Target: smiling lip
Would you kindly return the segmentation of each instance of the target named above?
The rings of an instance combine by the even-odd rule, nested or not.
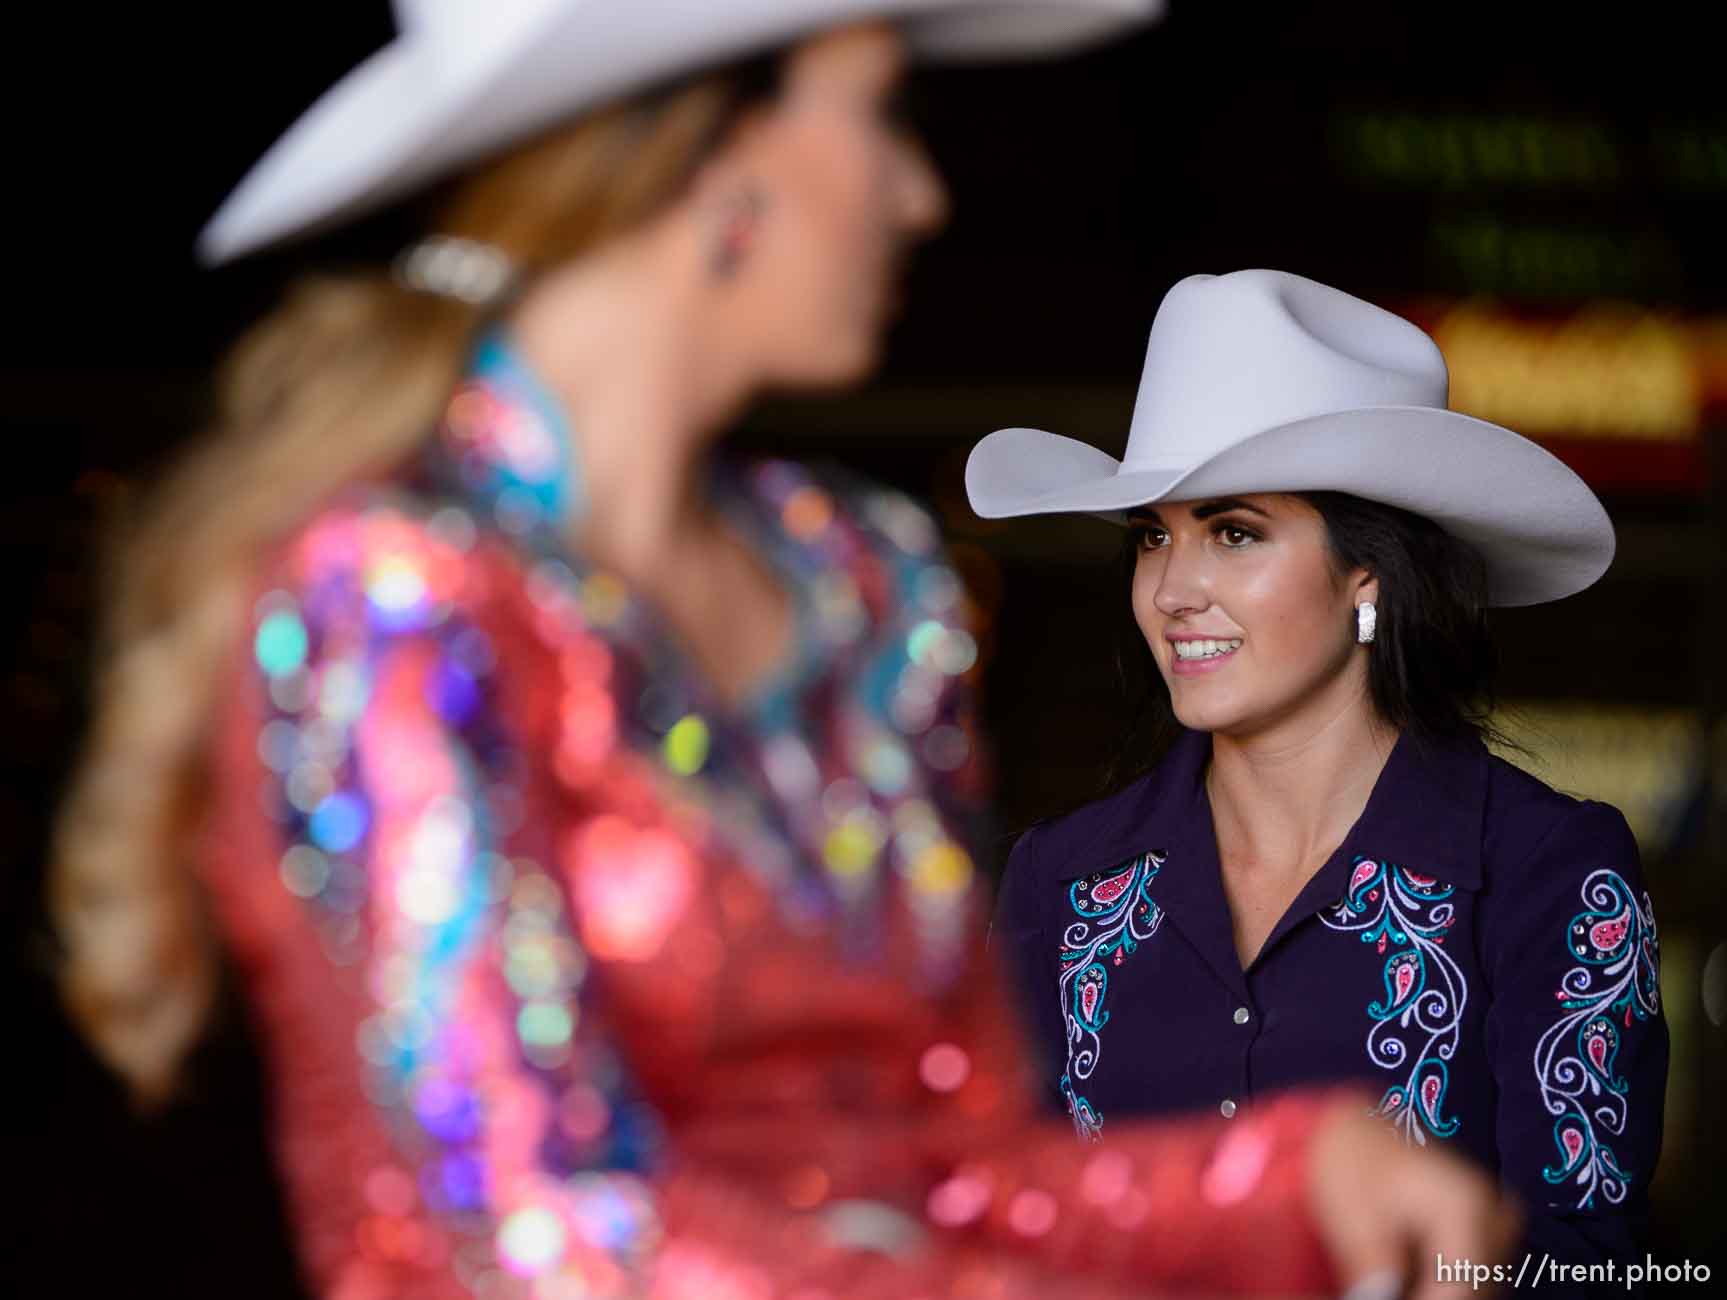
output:
[[[1177,645],[1189,645],[1200,642],[1228,643],[1240,640],[1238,638],[1170,637],[1169,641],[1172,650],[1171,669],[1172,674],[1181,676],[1200,675],[1216,671],[1232,659],[1240,646],[1195,658],[1183,658],[1176,650]]]

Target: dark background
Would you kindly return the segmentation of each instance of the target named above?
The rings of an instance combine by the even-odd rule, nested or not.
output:
[[[1606,301],[1637,304],[1695,323],[1727,316],[1727,107],[1712,25],[1676,4],[1612,8],[1180,0],[1161,27],[1105,51],[1060,64],[932,70],[921,81],[924,127],[957,201],[954,224],[919,260],[884,372],[861,394],[769,404],[738,432],[741,446],[841,460],[935,502],[987,620],[985,705],[996,748],[1003,833],[1096,793],[1120,707],[1111,651],[1120,602],[1107,527],[1079,519],[983,526],[964,507],[959,470],[974,439],[1005,424],[1050,428],[1120,450],[1156,302],[1181,275],[1259,265],[1300,272],[1390,304],[1487,298],[1544,317]],[[14,138],[8,171],[13,335],[0,362],[10,466],[0,514],[13,586],[0,700],[4,723],[5,911],[21,1029],[9,1072],[22,1084],[6,1149],[27,1204],[6,1235],[33,1293],[298,1295],[259,1127],[263,1095],[242,1026],[229,1015],[198,1054],[184,1098],[164,1114],[140,1120],[60,1023],[45,982],[51,951],[40,918],[41,837],[81,729],[96,527],[200,421],[213,361],[303,262],[343,251],[327,242],[202,274],[189,256],[194,233],[250,162],[326,85],[392,35],[385,3],[321,0],[278,10],[235,5],[150,9],[21,42]],[[1617,717],[1677,718],[1707,746],[1671,777],[1674,811],[1645,855],[1661,921],[1675,1053],[1666,1150],[1656,1184],[1655,1261],[1722,1260],[1724,1033],[1700,1009],[1700,968],[1727,932],[1721,877],[1727,859],[1721,658],[1722,438],[1717,410],[1678,479],[1639,484],[1635,447],[1595,480],[1620,529],[1621,554],[1611,575],[1583,597],[1495,616],[1512,701],[1603,704]]]

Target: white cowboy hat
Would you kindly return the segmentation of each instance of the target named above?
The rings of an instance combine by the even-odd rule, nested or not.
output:
[[[1487,563],[1490,603],[1509,607],[1558,599],[1586,588],[1605,572],[1615,551],[1614,531],[1602,505],[1578,476],[1550,453],[1510,430],[1446,409],[1449,377],[1438,347],[1421,329],[1388,311],[1312,280],[1271,270],[1247,270],[1221,276],[1195,275],[1179,282],[1167,293],[1154,320],[1125,454],[1120,462],[1083,442],[1030,428],[1001,429],[980,441],[967,460],[966,487],[974,511],[986,518],[1065,512],[1117,513],[1138,505],[1265,492],[1337,490],[1420,513],[1478,550]]]
[[[950,58],[1028,55],[1072,48],[1158,15],[1164,0],[393,0],[400,35],[320,98],[252,169],[199,235],[198,255],[212,265],[375,205],[603,101],[671,76],[846,22],[879,17],[900,20],[915,54]]]

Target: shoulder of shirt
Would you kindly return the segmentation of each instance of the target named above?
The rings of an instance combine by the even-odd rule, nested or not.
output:
[[[363,586],[373,579],[372,566],[380,560],[392,559],[427,583],[435,599],[445,601],[470,594],[458,576],[472,568],[483,552],[500,558],[510,553],[507,543],[473,515],[466,502],[431,494],[389,479],[349,484],[275,542],[264,566],[273,581],[291,587],[334,582]]]
[[[1516,888],[1558,871],[1570,877],[1604,867],[1635,871],[1638,867],[1636,842],[1623,815],[1612,805],[1563,793],[1502,757],[1491,756],[1488,763],[1483,853],[1487,887]]]
[[[777,474],[802,479],[831,498],[837,513],[869,542],[873,550],[888,552],[901,561],[936,563],[943,559],[943,534],[932,511],[903,491],[831,462],[805,463],[766,458],[749,466],[751,474]]]
[[[1124,787],[1064,813],[1034,822],[1022,833],[1012,853],[1008,869],[1015,872],[1065,877],[1106,868],[1115,864],[1097,857],[1111,858],[1107,845],[1121,838],[1125,827],[1142,823],[1147,810],[1155,803],[1161,790],[1160,769],[1155,768]]]

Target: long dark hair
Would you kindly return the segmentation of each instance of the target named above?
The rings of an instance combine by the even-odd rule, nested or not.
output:
[[[1488,590],[1485,564],[1478,552],[1424,516],[1342,492],[1322,491],[1293,494],[1314,508],[1325,522],[1331,561],[1339,574],[1363,568],[1378,577],[1377,631],[1367,673],[1373,706],[1384,721],[1425,745],[1474,738],[1504,743],[1490,720],[1497,660],[1486,615]],[[1105,768],[1104,789],[1117,790],[1155,765],[1179,731],[1155,660],[1125,598],[1119,604],[1116,662],[1124,698],[1124,731]],[[1138,554],[1134,533],[1128,532],[1118,557],[1122,593],[1130,592]]]

